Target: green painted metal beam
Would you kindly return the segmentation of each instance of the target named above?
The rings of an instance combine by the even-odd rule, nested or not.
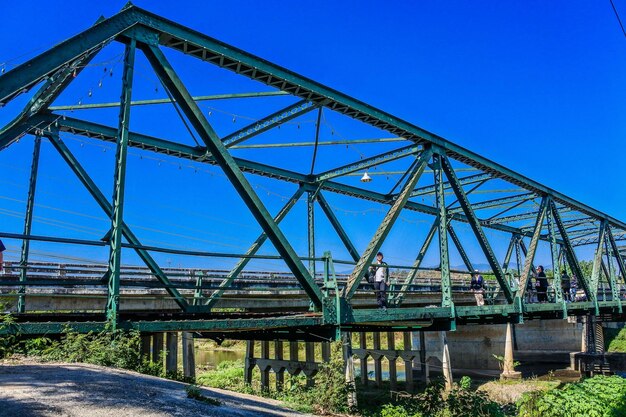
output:
[[[508,268],[512,254],[515,248],[517,237],[518,239],[517,235],[513,234],[511,238],[508,246],[505,255],[502,267],[504,273],[507,274],[508,272]]]
[[[135,9],[129,8],[110,18],[101,21],[90,28],[56,45],[48,50],[0,76],[0,103],[7,103],[24,90],[28,90],[47,77],[52,77],[56,71],[65,66],[70,65],[88,51],[100,48],[104,44],[115,38],[119,33],[132,26],[137,20],[137,15]]]
[[[359,260],[360,256],[358,251],[350,239],[325,198],[320,190],[317,194],[317,200],[322,210],[325,214],[329,221],[352,258],[355,262]]]
[[[607,230],[607,237],[609,241],[612,250],[615,255],[615,258],[617,262],[620,273],[622,277],[622,279],[626,284],[626,265],[614,238],[610,226]]]
[[[549,234],[550,247],[553,269],[553,275],[552,286],[555,296],[555,303],[562,306],[563,312],[563,318],[567,318],[567,305],[562,292],[561,281],[561,272],[559,266],[559,246],[557,240],[555,227],[551,212],[546,209],[546,218]]]
[[[276,224],[258,196],[224,145],[208,122],[161,50],[157,46],[144,44],[142,50],[164,86],[176,100],[181,109],[197,132],[211,154],[266,234],[289,268],[317,308],[322,308],[322,295],[321,291],[282,232]]]
[[[318,104],[306,100],[302,100],[298,102],[271,114],[232,133],[222,138],[222,143],[228,148],[243,142],[271,129],[279,126],[284,123],[307,113],[319,107]]]
[[[448,224],[448,231],[449,235],[453,242],[467,269],[470,273],[474,271],[474,267],[461,242],[459,238],[451,224]]]
[[[122,78],[122,91],[120,101],[119,119],[114,182],[111,222],[110,252],[107,272],[108,280],[108,296],[106,310],[107,318],[114,331],[116,329],[119,311],[119,301],[122,240],[123,216],[127,158],[130,116],[130,105],[132,94],[136,41],[132,39],[125,49],[124,62]]]
[[[275,96],[282,96],[289,95],[288,93],[281,91],[270,91],[266,92],[235,93],[225,94],[217,94],[211,95],[193,96],[193,100],[197,102],[202,101],[209,101],[235,99],[248,98],[268,97]],[[121,103],[119,102],[110,102],[106,103],[93,103],[77,105],[67,105],[51,106],[47,108],[51,111],[69,111],[108,108],[118,108]],[[131,101],[130,106],[138,106],[162,104],[168,104],[172,103],[172,99],[166,98],[164,99],[157,99],[137,100]]]
[[[545,218],[550,202],[548,197],[543,197],[535,221],[535,225],[532,237],[528,249],[525,254],[524,266],[521,273],[519,287],[517,291],[517,297],[523,300],[526,290],[527,284],[532,272],[534,259],[537,246],[539,241]]]
[[[557,207],[553,200],[549,204],[553,217],[553,219],[561,236],[563,243],[563,247],[565,251],[565,255],[571,269],[578,280],[578,283],[582,285],[588,300],[597,306],[598,304],[596,294],[592,290],[589,282],[582,272],[576,255],[572,246],[566,230],[563,224]]]
[[[33,154],[32,159],[28,193],[23,234],[27,236],[31,234],[36,189],[41,143],[41,138],[36,135],[34,142]],[[30,239],[23,239],[22,242],[20,262],[20,282],[25,282],[27,279],[27,268],[29,256]],[[21,286],[18,290],[19,296],[17,310],[20,314],[26,310],[25,301],[25,287]]]
[[[432,166],[434,175],[435,193],[436,198],[435,201],[438,212],[438,234],[440,261],[441,285],[441,306],[449,308],[453,311],[452,288],[450,273],[448,235],[448,218],[445,199],[445,189],[443,177],[442,157],[439,153],[434,153]]]
[[[608,269],[607,278],[610,286],[611,294],[612,301],[616,301],[618,304],[618,309],[621,314],[622,310],[622,305],[621,300],[620,287],[618,286],[615,271],[615,267],[613,263],[613,257],[614,259],[616,254],[611,246],[609,237],[610,229],[607,224],[605,235],[605,240],[606,254]],[[619,253],[617,256],[620,257]]]
[[[506,299],[509,303],[513,303],[513,296],[508,282],[504,276],[504,274],[483,231],[479,220],[476,216],[466,195],[450,163],[444,153],[441,159],[442,167],[451,186],[465,214],[483,252],[501,288]]]
[[[605,235],[607,225],[605,221],[601,222],[598,232],[598,241],[596,249],[594,255],[592,267],[592,274],[589,283],[591,291],[595,294],[597,294],[599,280],[600,278],[600,273],[601,263],[604,251]]]
[[[309,272],[313,278],[316,276],[315,249],[315,208],[316,192],[310,191],[307,194],[307,240],[308,246],[309,268]]]
[[[418,158],[415,167],[409,176],[401,192],[391,206],[378,228],[364,252],[361,256],[349,278],[344,291],[344,295],[346,299],[350,300],[356,291],[364,274],[371,264],[377,252],[381,247],[391,228],[400,214],[402,209],[406,204],[422,173],[431,157],[432,153],[429,149],[425,149]]]
[[[105,213],[110,218],[113,214],[113,208],[104,195],[82,166],[66,146],[56,134],[51,134],[47,137],[58,152]],[[149,267],[151,271],[164,286],[169,294],[181,309],[185,310],[188,304],[182,295],[173,287],[171,282],[155,261],[145,249],[136,249],[135,251],[145,264]],[[122,222],[122,233],[130,244],[140,246],[141,243],[128,226]]]
[[[316,182],[326,181],[338,177],[361,170],[376,166],[403,158],[410,155],[418,154],[421,150],[421,146],[411,145],[371,157],[363,159],[359,161],[345,165],[341,167],[324,172],[315,177]]]

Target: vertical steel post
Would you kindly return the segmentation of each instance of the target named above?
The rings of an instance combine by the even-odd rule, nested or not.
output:
[[[132,92],[134,62],[135,58],[136,41],[131,39],[125,50],[122,91],[121,95],[116,157],[115,177],[112,206],[113,210],[111,218],[112,230],[110,242],[110,254],[108,270],[109,281],[108,285],[107,318],[114,330],[117,325],[119,310],[119,297],[122,232],[124,197],[126,169],[127,151],[129,136],[129,129],[130,107]]]
[[[567,318],[567,306],[562,292],[561,283],[561,275],[559,269],[559,252],[555,227],[551,212],[547,211],[546,218],[548,229],[553,268],[553,280],[552,284],[555,295],[555,302],[562,305],[563,313],[563,318]]]
[[[617,283],[615,271],[615,267],[613,263],[613,257],[617,257],[622,256],[615,253],[610,243],[610,239],[609,235],[610,231],[610,227],[607,222],[606,228],[605,239],[605,243],[607,254],[607,258],[608,272],[607,277],[610,285],[612,302],[617,304],[618,310],[621,314],[622,308],[619,289],[617,286]]]
[[[592,273],[590,283],[590,288],[593,293],[597,295],[598,287],[600,276],[601,263],[603,255],[606,225],[605,221],[601,221],[599,229],[598,242],[594,256],[593,262]]]
[[[314,216],[315,202],[315,194],[317,193],[309,191],[307,194],[307,217],[308,239],[308,247],[309,267],[309,272],[314,279],[316,274],[315,249],[315,220]]]
[[[502,267],[504,273],[507,274],[510,261],[513,251],[517,237],[514,233],[511,238],[510,242],[507,248],[507,252],[506,252]]]
[[[445,202],[445,194],[441,160],[441,154],[433,154],[433,169],[436,199],[436,206],[438,210],[438,229],[440,257],[441,285],[441,303],[442,307],[451,307],[451,314],[454,319],[453,301],[452,298],[452,290],[449,261],[447,225],[447,210]]]
[[[30,236],[32,227],[32,222],[38,170],[39,159],[41,144],[41,140],[40,136],[35,136],[33,154],[30,174],[28,195],[23,235]],[[23,283],[27,280],[27,274],[30,240],[28,239],[23,239],[22,243],[20,263],[20,282]],[[19,295],[18,300],[18,313],[25,313],[25,294],[26,290],[25,286],[20,286],[18,291]]]

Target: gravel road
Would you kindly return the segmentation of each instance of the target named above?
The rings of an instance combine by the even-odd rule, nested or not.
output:
[[[128,371],[84,364],[17,362],[0,364],[0,416],[39,417],[49,416],[62,417],[103,417],[108,416],[123,417],[216,416],[224,417],[235,416],[247,417],[258,416],[305,416],[281,406],[279,402],[268,399],[211,388],[201,388],[202,395],[221,401],[221,406],[212,406],[186,397],[185,384]]]

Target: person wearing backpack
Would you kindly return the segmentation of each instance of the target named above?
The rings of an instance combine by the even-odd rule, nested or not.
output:
[[[369,267],[369,275],[372,279],[376,295],[377,303],[379,308],[386,311],[387,307],[386,291],[389,285],[389,273],[387,264],[383,260],[384,256],[382,252],[378,252],[376,256],[376,264]]]

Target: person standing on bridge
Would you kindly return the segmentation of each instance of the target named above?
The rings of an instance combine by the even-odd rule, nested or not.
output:
[[[378,252],[376,256],[376,264],[369,267],[369,275],[374,277],[373,283],[376,294],[378,307],[381,309],[386,311],[387,307],[386,291],[389,284],[389,273],[387,264],[383,260],[384,256],[382,252]]]
[[[571,301],[571,283],[570,278],[567,274],[567,272],[564,268],[561,272],[561,286],[563,294],[564,299],[567,303]]]
[[[548,287],[548,282],[543,266],[539,265],[537,268],[536,282],[537,292],[537,298],[538,302],[542,303],[548,301],[547,293]]]
[[[471,281],[470,287],[475,296],[476,302],[478,306],[484,306],[484,280],[482,276],[478,270],[474,270]]]

